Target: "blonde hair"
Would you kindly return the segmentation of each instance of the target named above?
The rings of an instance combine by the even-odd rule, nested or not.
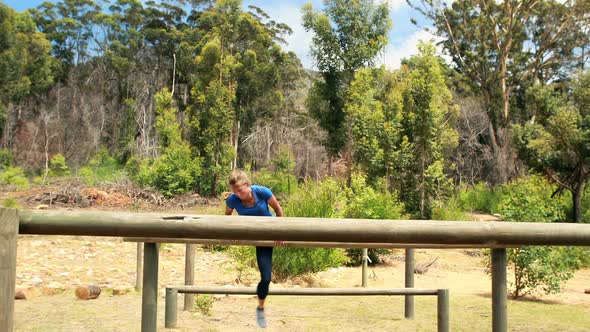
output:
[[[247,173],[242,170],[238,169],[235,169],[230,173],[228,181],[229,185],[233,186],[234,185],[241,185],[246,183],[250,184],[250,181],[248,176]]]

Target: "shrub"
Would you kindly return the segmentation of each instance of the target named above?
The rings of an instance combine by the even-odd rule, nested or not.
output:
[[[478,212],[493,213],[497,212],[498,204],[501,197],[499,190],[496,190],[485,183],[481,182],[472,187],[465,186],[460,189],[457,195],[457,201],[458,207],[471,212]]]
[[[514,271],[514,282],[511,282],[512,289],[510,293],[515,298],[541,291],[547,294],[558,293],[565,282],[573,277],[574,272],[580,268],[586,254],[582,248],[568,247],[526,246],[520,248],[508,249],[507,254],[507,258]]]
[[[97,182],[97,179],[92,169],[93,168],[87,167],[89,166],[83,166],[85,167],[81,167],[77,174],[83,179],[86,184],[90,186],[94,186]]]
[[[194,305],[200,313],[207,316],[211,316],[212,314],[212,309],[214,301],[214,300],[213,296],[209,295],[196,295],[194,301]]]
[[[337,207],[342,204],[342,185],[332,179],[327,179],[322,182],[307,182],[300,186],[284,205],[286,215],[296,217],[323,218],[328,218],[336,216]],[[273,256],[273,271],[279,279],[321,271],[328,268],[340,266],[347,261],[344,251],[340,249],[327,248],[293,248],[279,247],[274,249]]]
[[[256,256],[255,247],[249,246],[227,246],[225,252],[233,259],[230,263],[233,270],[237,271],[238,274],[235,280],[239,283],[243,283],[248,280],[249,280],[255,276],[253,269],[256,265]]]
[[[135,156],[129,159],[125,167],[126,170],[132,180],[142,186],[152,186],[167,196],[171,196],[184,193],[192,189],[201,173],[201,163],[199,159],[193,159],[190,147],[185,141],[180,143],[165,149],[165,153],[155,160],[143,159]]]
[[[322,271],[334,267],[340,266],[348,261],[342,249],[324,248],[298,248],[276,247],[273,252],[273,271],[276,277],[281,280],[291,277]]]
[[[548,294],[559,292],[561,287],[582,264],[585,254],[584,250],[570,247],[526,247],[506,250],[508,262],[514,272],[511,294],[514,298],[540,291]],[[517,222],[551,222],[564,220],[567,203],[564,197],[560,195],[552,197],[556,187],[539,176],[528,176],[516,180],[503,186],[501,199],[498,206],[499,211],[505,220]]]
[[[351,180],[351,188],[347,190],[348,201],[340,213],[343,218],[366,219],[403,219],[404,204],[398,199],[396,194],[388,193],[385,189],[377,190],[367,185],[365,176],[360,173],[353,173]],[[358,265],[362,263],[362,249],[347,249],[346,251],[350,260],[349,264],[354,265]],[[388,254],[391,251],[387,249],[368,249],[368,256],[373,264],[377,264],[380,260],[379,256]]]
[[[0,171],[4,170],[12,166],[13,161],[13,157],[11,151],[7,149],[0,149]]]
[[[17,167],[8,167],[0,173],[0,185],[10,186],[14,186],[18,189],[25,189],[29,188],[29,183],[28,179],[23,172],[21,168]]]
[[[465,212],[460,206],[458,199],[454,198],[450,198],[447,202],[442,203],[438,202],[435,202],[435,206],[433,207],[432,218],[434,220],[439,220],[462,221],[468,221],[471,219],[468,213]]]
[[[270,171],[264,168],[259,171],[252,174],[252,182],[255,184],[265,186],[269,188],[275,195],[280,196],[285,196],[294,193],[297,187],[297,180],[294,175],[283,171]]]
[[[20,209],[20,205],[16,199],[12,197],[10,197],[3,200],[2,205],[3,207],[7,208]]]
[[[64,176],[69,174],[69,170],[64,156],[61,154],[56,154],[51,158],[50,163],[50,168],[49,172],[50,176]]]
[[[90,159],[88,165],[81,168],[78,173],[88,185],[94,185],[100,182],[108,182],[117,181],[122,175],[122,168],[116,160],[116,159],[112,157],[107,149],[103,147],[97,153],[94,157]]]
[[[297,189],[295,193],[288,198],[284,208],[286,215],[296,217],[332,218],[337,216],[337,210],[343,206],[346,202],[343,194],[344,186],[332,178],[328,178],[321,182],[317,182],[309,181],[304,183]]]
[[[197,178],[201,172],[201,165],[199,160],[192,158],[190,146],[187,143],[183,142],[166,149],[165,153],[156,160],[151,171],[151,185],[159,190],[166,196],[171,196],[184,193],[190,190],[195,183]]]
[[[560,221],[566,218],[567,199],[562,195],[551,196],[557,188],[540,176],[530,176],[520,178],[502,187],[502,195],[498,207],[498,212],[502,215],[503,219],[508,221],[531,222],[547,222]]]

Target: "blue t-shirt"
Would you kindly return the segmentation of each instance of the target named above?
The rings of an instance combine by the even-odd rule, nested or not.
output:
[[[232,193],[227,199],[226,202],[227,207],[234,209],[238,212],[239,215],[256,216],[273,216],[269,209],[267,202],[273,195],[270,189],[266,187],[262,186],[255,185],[251,185],[252,192],[256,202],[253,207],[248,207],[244,206],[238,196]]]

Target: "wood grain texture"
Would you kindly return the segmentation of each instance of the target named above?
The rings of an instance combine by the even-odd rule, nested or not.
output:
[[[18,211],[13,209],[0,208],[0,331],[13,331],[14,317],[15,284],[16,272],[16,262],[17,240],[19,220]]]

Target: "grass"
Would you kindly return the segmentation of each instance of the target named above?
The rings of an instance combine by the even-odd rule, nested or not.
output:
[[[404,320],[403,297],[310,297],[276,296],[267,300],[268,331],[435,331],[437,322],[436,309],[436,296],[415,296],[415,320]],[[119,296],[102,296],[92,301],[78,301],[69,294],[34,299],[30,301],[16,301],[16,331],[48,331],[95,330],[99,325],[101,331],[140,331],[141,294]],[[590,331],[588,316],[590,312],[590,307],[527,301],[508,301],[508,331]],[[184,301],[178,301],[178,328],[173,331],[255,331],[254,315],[255,299],[251,297],[233,297],[220,297],[214,304],[210,316],[180,310]],[[491,331],[491,301],[488,296],[459,294],[454,296],[451,291],[450,306],[451,331]],[[158,301],[158,327],[163,330],[164,301]]]

